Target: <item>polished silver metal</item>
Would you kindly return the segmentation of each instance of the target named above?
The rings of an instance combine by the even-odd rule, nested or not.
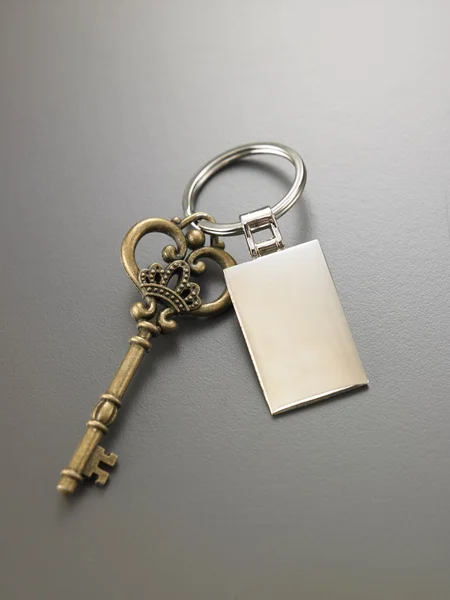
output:
[[[207,181],[213,177],[216,173],[233,163],[247,156],[262,154],[276,155],[287,159],[294,165],[295,171],[294,181],[290,190],[272,209],[275,218],[281,217],[294,205],[301,195],[305,186],[307,177],[306,168],[300,155],[293,149],[282,144],[265,142],[247,144],[236,147],[221,154],[205,164],[187,185],[183,198],[183,209],[188,217],[196,212],[195,204],[200,191]],[[197,223],[199,228],[208,234],[224,236],[238,235],[243,233],[243,222],[221,223],[213,223],[203,220]]]
[[[259,259],[225,269],[224,273],[230,294],[250,353],[269,408],[273,415],[333,396],[352,389],[367,385],[368,380],[319,242],[315,240],[265,256]]]
[[[279,229],[277,221],[271,208],[266,207],[262,209],[241,215],[240,218],[242,224],[245,237],[252,258],[256,258],[282,250],[285,248],[281,233]],[[255,240],[254,234],[265,230],[270,230],[272,237],[261,242]]]

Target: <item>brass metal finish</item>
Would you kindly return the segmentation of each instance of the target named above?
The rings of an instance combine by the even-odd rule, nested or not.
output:
[[[129,339],[130,346],[110,385],[93,410],[85,432],[67,467],[62,472],[57,488],[61,493],[72,494],[85,477],[95,477],[95,484],[104,485],[110,474],[101,465],[114,466],[118,457],[113,452],[109,454],[98,444],[117,417],[125,393],[145,354],[152,348],[151,339],[161,334],[172,333],[178,326],[176,318],[182,315],[202,317],[214,316],[224,311],[232,303],[226,288],[216,300],[203,304],[200,295],[200,285],[191,281],[191,275],[200,276],[206,271],[205,258],[213,260],[224,269],[236,265],[235,261],[224,249],[224,245],[215,235],[211,236],[210,246],[205,246],[205,235],[202,231],[190,230],[185,234],[182,230],[201,219],[213,222],[213,218],[204,213],[197,213],[182,220],[175,218],[170,221],[159,218],[148,219],[138,223],[129,230],[122,243],[121,258],[125,271],[141,293],[143,301],[135,303],[130,312],[136,323],[138,333]],[[155,263],[146,269],[139,269],[135,257],[136,246],[141,238],[152,231],[169,235],[176,245],[167,245],[162,252],[162,256],[168,267]]]
[[[271,413],[277,414],[299,406],[318,401],[351,389],[366,385],[368,381],[319,242],[315,240],[259,258],[253,261],[225,270],[225,276],[232,300]]]

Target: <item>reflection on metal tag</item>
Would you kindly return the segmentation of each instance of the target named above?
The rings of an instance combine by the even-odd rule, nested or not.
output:
[[[226,282],[260,382],[272,415],[333,396],[369,383],[319,242],[315,240],[259,258],[250,262],[225,269]]]

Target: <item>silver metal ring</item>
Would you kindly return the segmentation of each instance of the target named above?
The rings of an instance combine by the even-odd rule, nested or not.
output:
[[[288,160],[295,166],[295,177],[291,189],[272,209],[276,218],[281,217],[291,208],[300,197],[306,184],[306,168],[300,155],[290,147],[276,143],[253,143],[236,147],[221,154],[205,164],[187,185],[183,198],[183,209],[186,216],[190,216],[196,212],[195,205],[200,191],[208,180],[212,178],[216,173],[233,163],[247,156],[261,154],[267,154],[280,156]],[[209,234],[224,236],[238,235],[243,233],[243,227],[240,222],[224,223],[213,223],[201,219],[197,224],[200,229]]]

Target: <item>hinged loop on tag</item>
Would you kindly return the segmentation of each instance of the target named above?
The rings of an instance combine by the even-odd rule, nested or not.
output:
[[[264,208],[241,215],[240,217],[246,241],[252,258],[256,258],[282,250],[285,248],[281,233],[279,229],[277,221],[271,207]],[[270,239],[259,242],[255,239],[254,234],[269,229],[272,235]]]

